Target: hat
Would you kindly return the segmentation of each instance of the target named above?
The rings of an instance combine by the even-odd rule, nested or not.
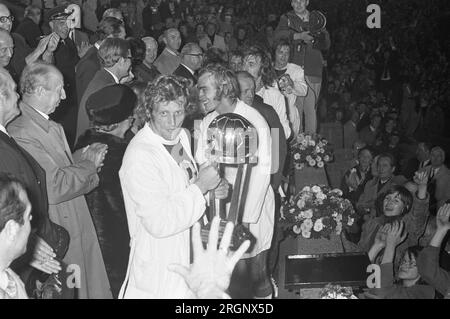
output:
[[[66,12],[65,11],[67,7],[66,5],[63,5],[55,7],[49,11],[47,15],[49,21],[58,20],[66,20],[71,14],[71,12],[68,13]]]
[[[127,86],[120,84],[116,84],[114,85],[108,86],[94,93],[87,99],[86,108],[89,118],[95,125],[108,125],[120,123],[132,115],[137,99],[135,94],[132,89]]]

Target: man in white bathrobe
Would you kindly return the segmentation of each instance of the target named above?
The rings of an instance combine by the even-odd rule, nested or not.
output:
[[[248,120],[256,129],[258,137],[258,149],[256,154],[259,162],[252,168],[242,221],[244,225],[248,227],[257,240],[254,249],[248,254],[243,257],[248,261],[241,260],[240,264],[248,264],[254,289],[254,296],[261,298],[271,298],[272,290],[266,267],[267,253],[270,247],[273,233],[274,221],[274,194],[270,184],[271,162],[271,138],[269,126],[260,113],[255,109],[239,100],[239,85],[233,72],[220,66],[212,66],[201,69],[198,83],[199,99],[208,114],[200,124],[197,136],[199,137],[196,158],[197,162],[201,164],[207,161],[207,129],[214,118],[221,114],[234,113],[242,116]],[[224,176],[230,183],[234,184],[237,168],[225,165]]]
[[[190,256],[190,229],[203,215],[205,208],[205,194],[213,189],[217,198],[226,198],[228,194],[228,184],[221,182],[217,169],[207,163],[198,170],[191,154],[190,139],[181,126],[185,117],[188,89],[184,80],[174,76],[163,76],[146,88],[145,95],[146,99],[145,104],[146,124],[131,141],[125,153],[119,175],[122,188],[131,240],[130,256],[127,275],[118,298],[169,298],[174,299],[194,297],[182,276],[169,270],[169,265],[178,264],[185,267],[189,266]]]

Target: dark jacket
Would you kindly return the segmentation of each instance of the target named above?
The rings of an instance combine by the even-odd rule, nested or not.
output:
[[[66,99],[62,100],[56,111],[51,116],[51,118],[62,125],[64,129],[68,143],[72,147],[75,141],[75,139],[77,124],[78,104],[75,74],[75,65],[79,62],[78,52],[75,44],[71,39],[67,38],[63,43],[62,39],[54,53],[54,64],[61,72],[64,78],[64,88],[66,95]]]
[[[150,69],[146,64],[142,63],[141,64],[134,67],[133,72],[135,76],[136,80],[147,83],[153,81],[156,77],[160,75],[160,73],[156,68],[156,67],[152,65]]]
[[[322,51],[328,50],[331,44],[328,32],[325,30],[318,36],[312,44],[305,44],[300,40],[293,40],[293,35],[301,30],[294,30],[291,26],[296,25],[301,26],[303,30],[309,30],[309,22],[304,22],[296,15],[294,11],[291,11],[286,14],[282,15],[275,33],[276,39],[288,38],[292,44],[293,50],[290,59],[291,62],[303,67],[305,76],[312,76],[322,78],[323,62]]]
[[[32,48],[36,48],[40,40],[40,38],[43,34],[42,31],[38,25],[29,18],[25,17],[22,21],[18,26],[16,30],[16,32],[24,37],[28,45]]]
[[[14,52],[12,57],[8,66],[8,70],[9,70],[14,80],[18,82],[21,74],[26,65],[25,58],[33,51],[26,42],[23,36],[17,33],[11,33],[11,37],[13,38],[14,46]]]
[[[93,78],[98,70],[101,68],[99,60],[97,55],[98,51],[96,47],[92,46],[80,60],[77,64],[75,68],[77,95],[78,101],[81,101],[82,97],[88,86],[90,82]]]
[[[108,152],[105,158],[104,165],[99,174],[99,186],[85,196],[94,223],[112,291],[114,298],[117,298],[121,286],[125,278],[127,268],[129,252],[129,234],[126,214],[118,172],[122,164],[122,159],[127,146],[127,141],[111,135],[102,133],[98,133],[91,128],[80,137],[76,148],[79,149],[96,142],[108,145]]]
[[[195,86],[197,84],[197,80],[196,76],[191,73],[183,64],[180,64],[177,69],[173,72],[173,75],[179,76],[187,79],[192,81]]]
[[[115,80],[111,74],[107,72],[104,68],[100,68],[95,75],[87,87],[80,102],[78,112],[78,116],[76,136],[77,138],[85,132],[89,127],[89,120],[86,109],[86,104],[87,100],[92,94],[101,89],[107,86],[116,84]]]
[[[268,124],[271,130],[272,142],[272,168],[278,167],[278,170],[271,175],[271,184],[275,192],[277,192],[282,180],[283,170],[287,155],[287,145],[283,127],[275,110],[269,105],[264,103],[262,97],[255,95],[252,107],[256,109],[264,118]]]
[[[424,280],[431,285],[440,293],[447,299],[450,298],[450,273],[439,267],[439,253],[440,249],[432,246],[428,246],[420,252],[417,260],[417,264],[419,273]]]
[[[11,138],[2,132],[0,132],[0,172],[12,174],[24,184],[32,207],[32,228],[36,230],[36,234],[49,244],[57,254],[57,258],[61,260],[64,256],[69,243],[69,236],[66,230],[60,226],[55,224],[50,220],[48,212],[48,200],[46,182],[46,174],[37,161]],[[27,279],[30,274],[30,268],[28,264],[31,260],[35,242],[35,238],[32,233],[28,242],[27,253],[14,261],[11,267],[21,276],[23,281],[27,284],[27,291],[30,296],[35,286],[31,283],[27,283]],[[57,246],[64,242],[65,246]]]

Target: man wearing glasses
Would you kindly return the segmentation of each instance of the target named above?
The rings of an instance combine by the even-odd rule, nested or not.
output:
[[[37,47],[34,51],[30,48],[23,37],[19,34],[15,33],[11,33],[11,30],[14,19],[6,5],[0,3],[0,30],[5,31],[0,33],[0,66],[5,68],[9,71],[15,82],[18,82],[21,73],[25,66],[41,58],[45,61],[51,63],[53,58],[53,51],[55,50],[57,42],[55,40],[51,35],[41,39]]]
[[[122,83],[123,79],[129,77],[131,66],[131,55],[129,43],[127,40],[116,38],[106,38],[99,48],[98,55],[100,61],[101,67],[89,84],[81,100],[78,112],[77,132],[76,133],[77,138],[87,130],[90,128],[90,124],[86,109],[86,103],[88,98],[94,93],[107,86]]]
[[[181,62],[177,69],[175,70],[173,74],[191,80],[194,85],[198,84],[197,83],[197,77],[196,72],[201,68],[203,60],[204,55],[199,45],[195,43],[188,43],[181,49]]]

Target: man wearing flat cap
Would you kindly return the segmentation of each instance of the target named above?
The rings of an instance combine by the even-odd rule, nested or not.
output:
[[[49,25],[53,33],[56,33],[60,38],[59,44],[54,53],[54,64],[64,76],[64,89],[66,93],[66,100],[62,101],[60,106],[51,118],[63,126],[66,136],[70,146],[74,145],[76,133],[76,121],[78,113],[78,107],[75,72],[75,66],[79,60],[77,48],[73,40],[69,38],[69,29],[67,20],[71,13],[66,12],[67,6],[63,5],[51,9],[48,14]]]
[[[125,134],[133,124],[133,112],[137,98],[132,89],[124,85],[119,84],[106,87],[91,95],[87,100],[86,108],[90,121],[90,128],[80,137],[76,148],[80,149],[93,143],[100,143],[108,145],[108,155],[105,159],[104,164],[99,175],[99,186],[86,196],[87,201],[97,233],[113,297],[117,298],[121,285],[125,279],[129,250],[129,234],[126,213],[118,174],[126,148],[128,144]]]

